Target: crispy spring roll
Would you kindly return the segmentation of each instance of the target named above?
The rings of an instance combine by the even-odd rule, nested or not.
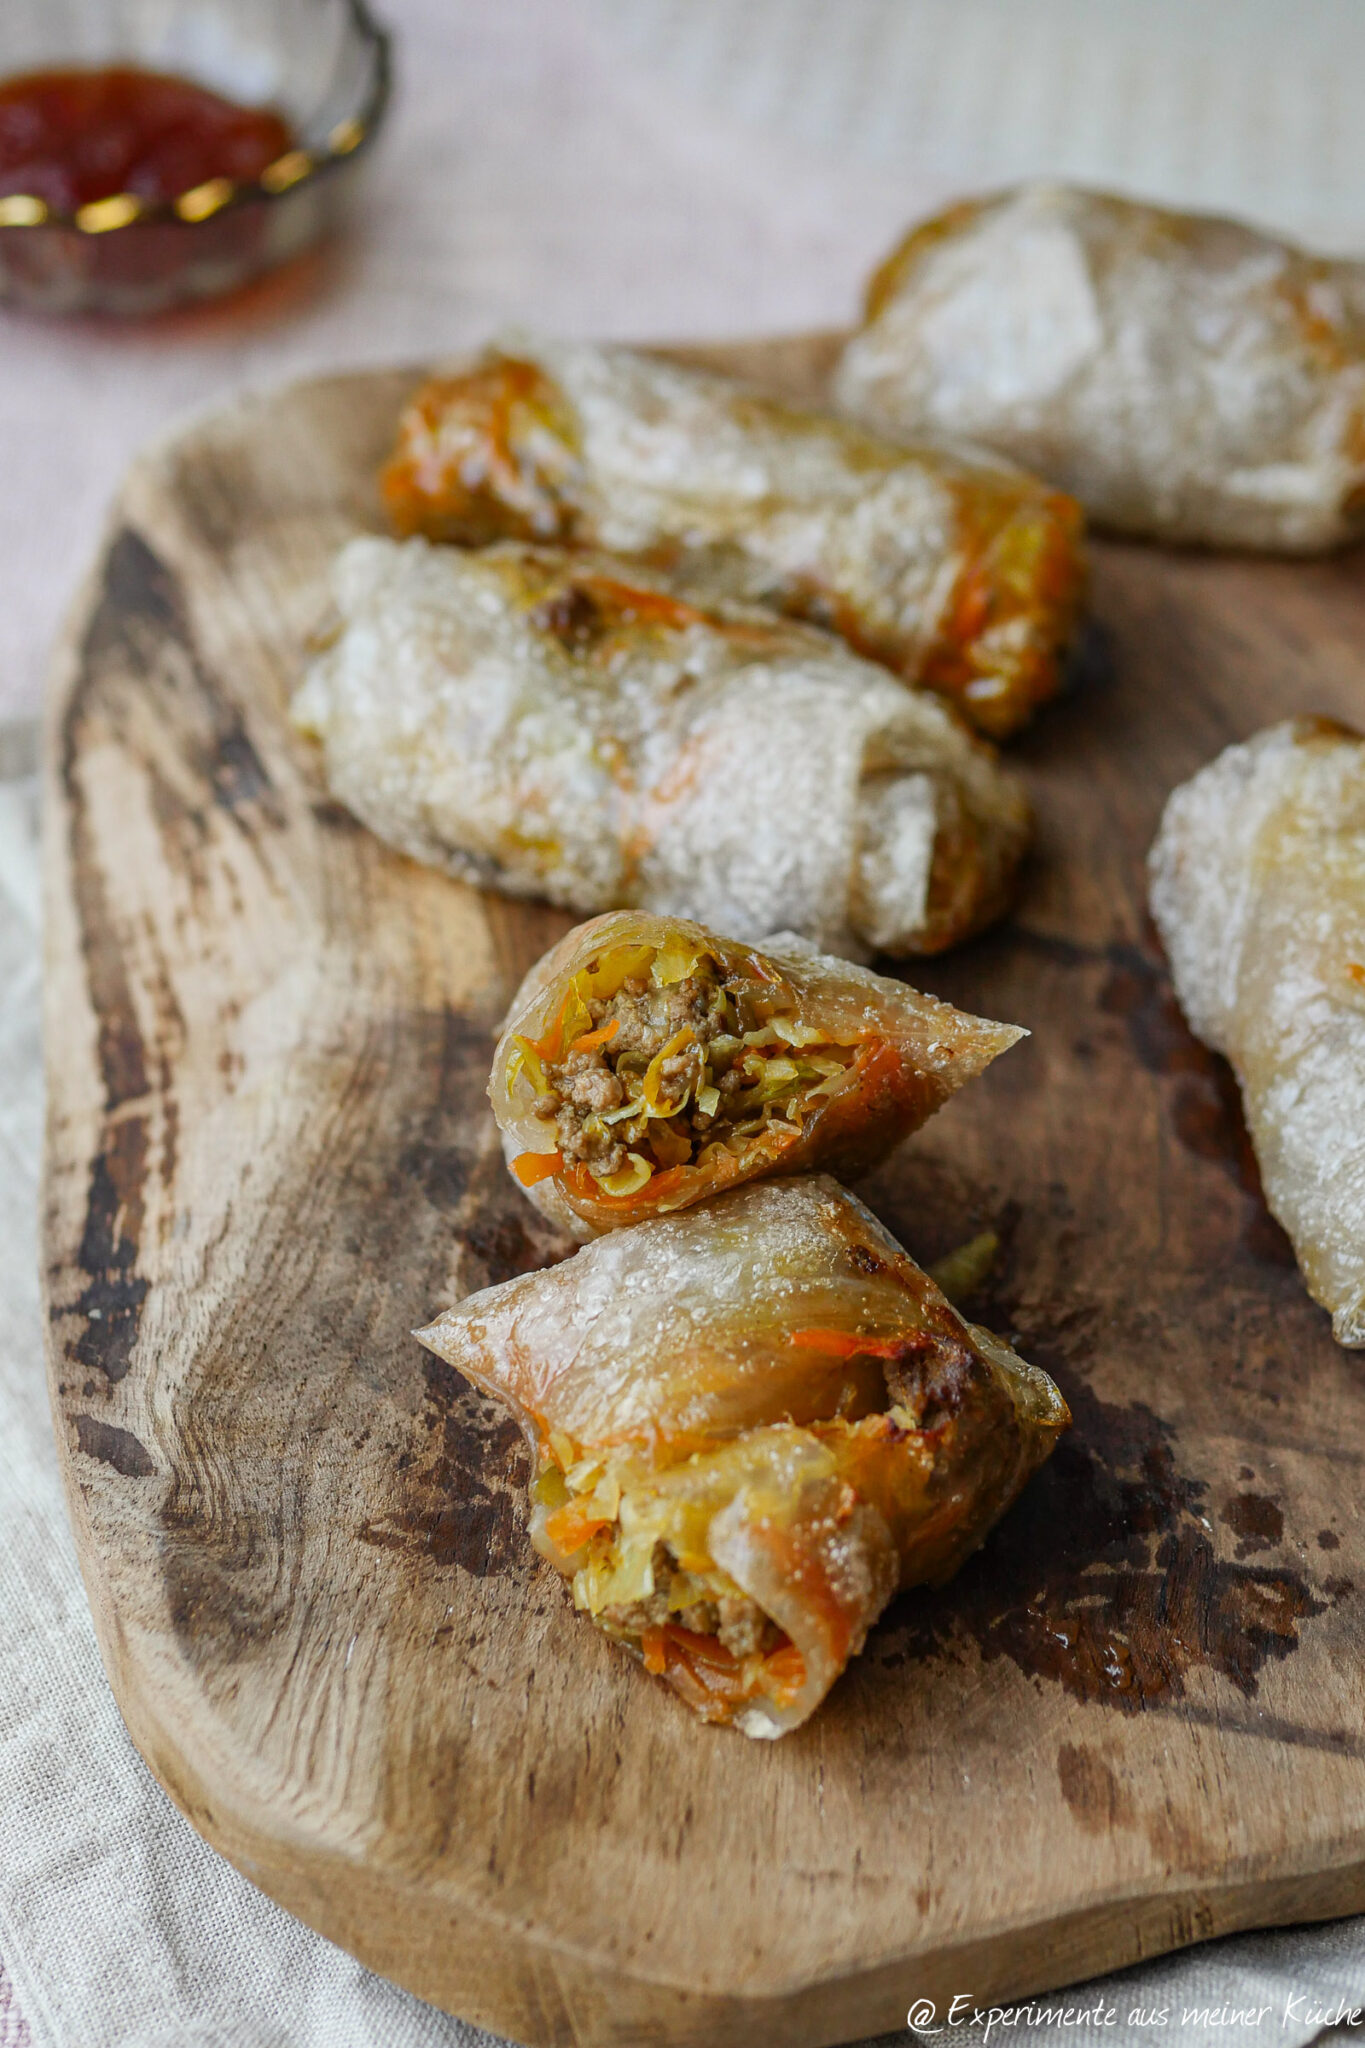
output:
[[[572,931],[530,971],[515,999],[494,1058],[489,1093],[511,1170],[540,1210],[582,1238],[692,1205],[742,1181],[821,1168],[848,1179],[871,1169],[961,1086],[1025,1034],[1020,1028],[965,1015],[943,1001],[785,938],[755,949],[683,920],[627,911],[598,918]]]
[[[971,435],[1073,493],[1097,523],[1168,541],[1302,553],[1333,548],[1365,532],[1365,264],[1322,260],[1249,227],[1217,217],[1182,214],[1082,189],[1044,182],[961,204],[917,227],[873,276],[863,328],[846,349],[834,386],[841,403],[884,433]]]
[[[472,1295],[418,1334],[421,1342],[513,1411],[537,1456],[531,1540],[572,1581],[574,1604],[669,1683],[701,1718],[772,1738],[799,1726],[818,1706],[897,1587],[944,1582],[982,1541],[1070,1420],[1055,1385],[987,1332],[967,1323],[862,1205],[827,1177],[736,1188],[706,1207],[605,1236],[563,1263]]]
[[[967,936],[1006,906],[1029,827],[1021,786],[935,695],[908,690],[827,634],[739,607],[698,608],[655,577],[625,572],[618,562],[510,543],[475,552],[365,537],[342,549],[333,580],[343,630],[312,668],[293,704],[295,723],[321,741],[332,792],[384,839],[408,854],[505,893],[543,897],[584,914],[631,905],[692,918],[748,939],[791,928],[835,954],[934,952]]]
[[[979,451],[897,447],[834,415],[816,413],[711,375],[621,349],[582,344],[528,344],[490,353],[474,370],[428,381],[405,410],[381,487],[397,532],[478,545],[500,535],[599,548],[679,572],[700,592],[758,602],[837,631],[862,653],[952,698],[978,728],[999,739],[1013,731],[1059,688],[1059,655],[1071,631],[1083,584],[1079,510],[1070,500]]]
[[[1365,1347],[1365,738],[1328,720],[1301,719],[1276,725],[1227,750],[1171,795],[1150,858],[1152,911],[1170,959],[1177,996],[1194,1032],[1229,1059],[1237,1075],[1268,1204],[1292,1240],[1309,1293],[1332,1314],[1334,1336],[1344,1347]]]

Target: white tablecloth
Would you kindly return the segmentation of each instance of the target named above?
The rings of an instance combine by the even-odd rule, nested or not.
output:
[[[400,37],[400,98],[351,238],[327,258],[229,308],[182,315],[139,330],[0,319],[0,712],[36,705],[50,634],[119,472],[140,440],[231,386],[343,363],[420,356],[472,342],[508,320],[579,332],[682,336],[829,325],[849,317],[863,272],[910,215],[955,191],[1046,168],[1207,204],[1240,206],[1337,247],[1365,249],[1365,6],[1350,0],[909,0],[385,0]],[[33,782],[18,775],[33,735],[0,728],[0,2048],[434,2048],[487,2041],[372,1976],[255,1893],[184,1824],[133,1753],[104,1684],[60,1497],[41,1366],[35,1230],[39,1140],[38,901]],[[1234,2039],[1289,2048],[1325,2037],[1321,2009],[1365,2001],[1365,1922],[1217,1944],[1042,2004],[1115,2010],[1114,2024],[1017,2023],[993,2039],[1202,2048]],[[1129,2019],[1137,2006],[1169,2015],[1155,2027]],[[1222,2015],[1266,2008],[1253,2026]]]

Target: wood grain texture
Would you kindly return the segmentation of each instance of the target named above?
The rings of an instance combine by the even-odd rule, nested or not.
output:
[[[1073,1435],[953,1588],[899,1600],[812,1725],[771,1747],[707,1729],[578,1618],[524,1539],[526,1460],[514,1428],[407,1335],[452,1297],[562,1251],[504,1174],[483,1092],[496,1019],[523,969],[567,924],[558,914],[485,898],[389,854],[330,803],[282,712],[324,608],[327,558],[348,533],[380,524],[371,482],[410,376],[341,376],[233,407],[146,456],[131,474],[55,668],[47,757],[49,1160],[46,1227],[53,1399],[73,1518],[106,1666],[134,1741],[200,1832],[286,1907],[420,1995],[532,2044],[823,2044],[902,2024],[911,1997],[1024,1994],[1228,1929],[1365,1908],[1365,1702],[1362,1681],[1364,1363],[1336,1349],[1260,1199],[1229,1073],[1183,1030],[1144,911],[1143,858],[1167,790],[1230,739],[1299,708],[1365,720],[1365,579],[1361,555],[1307,566],[1097,547],[1093,624],[1075,688],[1016,749],[1039,803],[1040,841],[1014,921],[915,977],[958,1003],[1028,1024],[1035,1035],[947,1109],[864,1189],[881,1216],[926,1260],[992,1225],[1005,1249],[979,1314],[1057,1376],[1077,1416]],[[831,349],[819,340],[693,352],[796,391],[817,388]]]

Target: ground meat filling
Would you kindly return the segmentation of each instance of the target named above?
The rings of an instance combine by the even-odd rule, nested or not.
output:
[[[536,1101],[536,1116],[553,1124],[557,1148],[566,1165],[583,1164],[600,1180],[621,1172],[633,1152],[655,1170],[690,1164],[707,1141],[749,1121],[752,1129],[784,1109],[780,1100],[765,1112],[764,1065],[742,1035],[754,1023],[746,998],[737,999],[705,958],[685,977],[660,988],[641,976],[631,976],[614,995],[587,1004],[596,1043],[545,1064],[545,1090]],[[824,1045],[820,1049],[839,1063],[853,1059],[853,1050]],[[641,1093],[657,1061],[657,1070],[649,1080],[654,1112],[645,1116]],[[659,1114],[659,1107],[677,1104],[675,1114]]]
[[[594,999],[588,1005],[594,1031],[615,1024],[610,1041],[589,1050],[570,1052],[563,1063],[545,1068],[550,1093],[540,1098],[536,1114],[554,1122],[557,1145],[566,1163],[583,1162],[602,1174],[616,1173],[626,1162],[627,1148],[601,1118],[625,1104],[628,1092],[620,1070],[643,1076],[659,1053],[680,1033],[690,1030],[696,1043],[662,1062],[661,1086],[668,1099],[681,1099],[698,1078],[704,1064],[703,1049],[724,1033],[726,1021],[723,993],[714,977],[694,973],[667,987],[655,988],[639,977],[630,977],[610,1000]],[[692,1105],[691,1112],[666,1120],[675,1143],[664,1148],[671,1153],[682,1143],[690,1156],[692,1135],[705,1133],[715,1120]],[[659,1164],[682,1163],[674,1156]]]
[[[637,1636],[671,1622],[698,1634],[714,1636],[737,1660],[755,1654],[767,1655],[788,1640],[754,1600],[741,1593],[719,1593],[713,1598],[676,1603],[680,1573],[668,1546],[660,1542],[655,1548],[653,1567],[655,1590],[644,1599],[606,1606],[598,1619],[614,1634]]]

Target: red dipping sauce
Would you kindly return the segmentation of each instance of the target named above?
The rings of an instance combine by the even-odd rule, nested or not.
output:
[[[133,195],[149,207],[170,202],[215,178],[248,185],[291,148],[293,138],[284,120],[272,110],[239,105],[189,81],[129,66],[98,70],[60,70],[19,76],[0,82],[0,197],[22,194],[44,201],[52,211],[70,215],[86,204],[122,194]]]

